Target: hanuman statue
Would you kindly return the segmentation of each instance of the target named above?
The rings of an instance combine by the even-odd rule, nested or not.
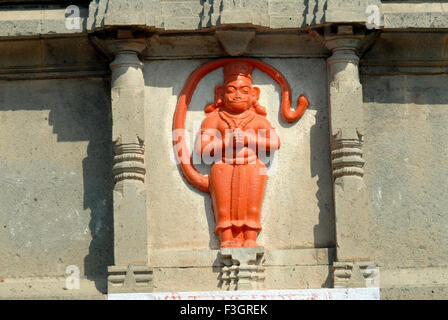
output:
[[[293,112],[290,108],[290,88],[284,77],[272,67],[258,60],[240,58],[238,59],[222,59],[206,64],[193,72],[180,96],[174,118],[173,129],[184,130],[184,124],[187,108],[196,85],[205,74],[219,67],[224,66],[224,83],[215,87],[215,101],[205,108],[206,117],[203,121],[195,148],[197,153],[210,155],[213,159],[209,177],[204,176],[197,172],[193,166],[186,146],[184,133],[176,131],[176,136],[173,140],[175,147],[179,148],[176,156],[180,163],[182,172],[187,181],[200,190],[210,193],[216,226],[215,232],[220,238],[221,248],[232,247],[257,247],[257,236],[262,227],[260,223],[261,210],[267,181],[267,168],[259,158],[260,152],[273,152],[279,149],[280,141],[276,132],[266,117],[266,109],[259,104],[260,89],[252,84],[252,72],[255,66],[273,77],[282,86],[282,117],[290,123],[301,117],[308,106],[308,101],[303,95],[299,96],[297,109]]]

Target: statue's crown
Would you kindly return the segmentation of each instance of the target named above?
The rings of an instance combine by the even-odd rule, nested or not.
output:
[[[227,64],[224,68],[224,77],[225,83],[226,83],[238,77],[239,75],[244,76],[252,80],[252,76],[251,75],[254,68],[253,66],[247,63],[243,62],[234,62]]]

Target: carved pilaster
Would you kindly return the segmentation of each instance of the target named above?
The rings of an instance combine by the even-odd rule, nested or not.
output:
[[[144,93],[143,64],[139,58],[139,53],[145,49],[145,40],[132,38],[132,33],[128,31],[118,31],[117,39],[106,40],[106,46],[115,58],[110,65],[112,73],[111,93],[112,99],[112,133],[114,156],[113,174],[115,183],[114,192],[114,266],[109,266],[108,289],[109,293],[126,292],[152,292],[152,270],[148,265],[146,200],[145,179],[144,142],[145,132],[144,109]]]
[[[334,267],[334,287],[366,287],[363,272],[364,265],[373,265],[370,261],[368,226],[368,203],[364,180],[363,135],[364,129],[362,88],[359,77],[359,50],[365,38],[364,34],[356,34],[351,26],[343,25],[337,27],[337,33],[326,32],[325,43],[333,54],[327,59],[329,74],[330,133],[333,177],[334,181],[334,201],[336,228],[336,261]]]
[[[264,276],[264,269],[263,265],[265,249],[261,247],[252,247],[250,248],[224,248],[220,250],[220,261],[222,265],[220,279],[223,288],[227,290],[259,290],[263,288]]]

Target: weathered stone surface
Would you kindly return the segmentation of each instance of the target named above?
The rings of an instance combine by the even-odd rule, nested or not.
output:
[[[154,268],[154,292],[187,291],[207,291],[224,290],[218,280],[220,275],[221,269],[217,267],[193,267],[189,268]],[[286,266],[266,267],[264,272],[265,276],[264,285],[264,290],[277,289],[314,288],[331,287],[331,278],[329,275],[330,266],[320,265],[318,266]]]
[[[366,23],[368,15],[366,12],[367,7],[370,6],[375,5],[381,8],[381,0],[373,0],[369,1],[361,0],[327,0],[327,4],[325,14],[325,22],[330,23],[347,22],[351,22]]]
[[[436,1],[431,1],[428,3],[423,2],[410,5],[407,3],[386,3],[382,4],[381,9],[384,19],[384,28],[448,28],[448,19],[447,15],[448,11],[448,4]]]
[[[360,68],[361,75],[365,77],[374,76],[411,75],[436,75],[446,73],[448,69],[448,64],[446,38],[446,33],[429,33],[420,31],[416,32],[407,31],[398,33],[381,33],[376,40],[371,48],[366,52],[361,61]],[[382,91],[382,95],[386,95],[385,91]]]
[[[334,248],[304,248],[300,249],[274,250],[266,250],[264,257],[264,266],[294,266],[317,265],[330,265],[334,260],[335,256],[335,252]],[[151,250],[149,260],[151,265],[155,267],[166,268],[172,268],[181,265],[187,267],[194,267],[221,266],[218,258],[219,250]]]
[[[309,25],[323,24],[325,1],[312,0],[305,3],[300,0],[240,0],[236,1],[222,0],[165,1],[157,0],[139,0],[129,1],[125,4],[117,0],[96,0],[91,3],[87,25],[89,30],[94,30],[102,27],[123,24],[123,17],[119,14],[125,13],[127,25],[139,25],[164,30],[195,30],[223,25],[251,25],[261,27],[269,27],[274,29],[287,28],[302,28]]]
[[[90,279],[81,278],[79,284],[79,289],[68,289],[66,283],[66,277],[22,277],[18,278],[6,279],[0,284],[0,300],[102,300],[107,299],[107,295],[103,293],[107,292],[107,285],[104,278]]]
[[[7,80],[55,79],[84,78],[108,78],[110,73],[107,61],[104,61],[104,57],[96,50],[87,36],[83,36],[60,38],[54,38],[43,41],[33,38],[27,39],[23,41],[19,41],[9,38],[4,38],[0,42],[0,50],[2,53],[2,60],[0,66],[0,80]]]
[[[14,37],[38,35],[65,34],[79,34],[87,32],[86,24],[89,11],[84,7],[79,7],[79,22],[73,24],[67,23],[66,17],[75,17],[72,13],[66,14],[66,6],[60,5],[39,5],[30,7],[20,8],[12,6],[8,6],[0,8],[0,37]]]
[[[67,79],[63,81],[57,80],[0,81],[0,117],[1,121],[0,158],[0,180],[3,186],[0,195],[0,279],[26,277],[65,276],[67,266],[72,265],[79,267],[81,277],[104,277],[108,265],[112,263],[112,191],[113,181],[110,172],[112,165],[109,113],[110,103],[109,82],[101,79]]]
[[[220,26],[254,26],[258,28],[285,29],[299,29],[331,23],[367,23],[371,13],[366,11],[368,6],[376,6],[380,15],[380,25],[374,28],[400,29],[405,28],[446,28],[448,24],[446,17],[447,4],[437,2],[423,3],[383,3],[379,0],[372,0],[367,3],[363,0],[311,0],[306,2],[299,0],[240,0],[236,1],[222,0],[186,0],[182,1],[138,0],[123,1],[117,0],[92,0],[89,5],[80,6],[80,28],[67,28],[66,21],[66,5],[37,5],[19,10],[15,7],[9,6],[0,9],[0,37],[12,37],[58,34],[77,34],[100,30],[109,27],[131,26],[150,30],[173,31],[189,30],[190,31],[213,28]]]
[[[448,145],[444,137],[448,134],[446,124],[448,114],[445,106],[448,101],[446,75],[416,76],[404,75],[402,76],[370,77],[363,78],[366,132],[365,149],[366,166],[365,170],[369,196],[372,201],[373,211],[370,222],[372,238],[377,240],[372,242],[375,257],[380,264],[390,267],[401,267],[445,265],[446,260],[448,240],[445,234],[448,222],[445,215],[447,206],[446,195],[448,191],[445,177],[448,175],[447,167],[442,164],[448,161]]]
[[[381,289],[381,295],[382,299],[387,300],[448,300],[448,286],[424,286],[422,287],[406,287],[384,288]]]
[[[253,39],[246,45],[245,43],[240,50],[241,45],[233,44],[237,49],[236,51],[243,51],[246,56],[257,57],[284,57],[323,58],[328,56],[329,52],[322,43],[315,38],[304,32],[298,33],[286,33],[270,32],[268,33],[256,33]],[[220,32],[216,31],[215,36],[206,34],[193,34],[188,37],[177,35],[156,35],[147,39],[148,49],[143,52],[144,60],[152,60],[190,58],[216,58],[224,56],[228,54],[220,43],[217,36]],[[239,33],[251,34],[253,30]],[[234,31],[227,31],[233,35]]]

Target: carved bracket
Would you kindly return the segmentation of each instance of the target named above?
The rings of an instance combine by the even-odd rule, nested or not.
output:
[[[153,269],[146,265],[122,265],[118,266],[108,266],[108,293],[121,293],[144,292],[153,292]]]
[[[356,262],[334,262],[333,267],[333,274],[334,288],[352,288],[375,287],[379,287],[379,268],[374,262],[370,261]]]
[[[262,289],[264,280],[265,279],[264,272],[265,268],[263,266],[265,249],[262,247],[252,247],[250,248],[224,248],[220,250],[220,258],[222,266],[221,268],[220,281],[226,290],[255,290]]]
[[[250,42],[255,38],[255,31],[243,31],[223,30],[219,30],[215,32],[215,35],[228,55],[233,56],[239,56],[244,55]]]

